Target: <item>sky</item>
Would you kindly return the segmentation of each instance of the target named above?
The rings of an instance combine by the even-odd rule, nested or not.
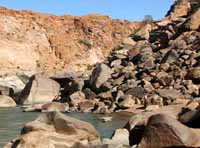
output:
[[[139,20],[137,21],[143,20],[145,15],[150,15],[152,16],[154,20],[162,19],[165,15],[173,3],[174,0],[0,0],[0,6],[2,6],[13,9],[20,10],[31,10],[39,12],[49,13],[57,15],[70,15],[81,16],[86,15],[92,13],[96,13],[109,16],[116,19],[124,19],[132,21],[134,21]]]

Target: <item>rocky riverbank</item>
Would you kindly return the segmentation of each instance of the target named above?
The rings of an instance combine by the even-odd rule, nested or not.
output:
[[[36,74],[30,77],[23,75],[7,75],[0,78],[0,90],[1,94],[0,99],[0,107],[12,107],[18,105],[23,106],[23,111],[34,111],[51,112],[42,115],[34,121],[25,125],[22,131],[22,135],[8,144],[5,148],[14,147],[18,148],[47,147],[53,148],[62,147],[130,147],[138,146],[142,148],[161,147],[200,147],[199,129],[198,120],[199,122],[200,84],[200,67],[199,62],[200,50],[200,3],[196,0],[178,0],[171,8],[167,15],[163,20],[157,21],[147,20],[143,22],[141,26],[127,37],[123,38],[122,42],[116,46],[104,60],[87,69],[84,73],[75,74],[59,77],[54,75],[51,77],[45,74]],[[121,129],[117,129],[115,133],[111,139],[101,139],[101,137],[93,126],[87,123],[66,116],[56,111],[63,112],[89,112],[107,114],[113,112],[125,111],[133,114],[128,123]],[[37,139],[38,135],[41,135],[41,139]],[[103,119],[106,121],[111,119]]]

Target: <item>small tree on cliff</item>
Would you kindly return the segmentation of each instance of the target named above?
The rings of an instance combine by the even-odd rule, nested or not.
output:
[[[150,15],[145,15],[144,18],[143,22],[147,23],[151,23],[149,24],[153,23],[153,17]]]

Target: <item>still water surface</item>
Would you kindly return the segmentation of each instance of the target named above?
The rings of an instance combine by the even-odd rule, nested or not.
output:
[[[2,148],[6,143],[20,134],[20,131],[24,124],[37,118],[37,116],[41,113],[33,112],[22,112],[22,111],[18,106],[17,108],[7,109],[1,109],[0,107],[0,148]],[[112,116],[113,118],[111,122],[104,123],[99,120],[99,119],[102,115],[97,114],[85,113],[66,113],[67,115],[89,122],[95,126],[95,127],[100,133],[103,137],[111,137],[112,134],[116,128],[119,128],[124,126],[127,121],[129,117],[130,116],[128,116],[124,114],[113,114],[108,116]]]

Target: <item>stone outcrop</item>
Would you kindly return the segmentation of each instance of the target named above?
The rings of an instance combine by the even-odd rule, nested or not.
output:
[[[59,16],[37,13],[29,11],[17,11],[11,10],[1,7],[0,10],[0,62],[1,69],[0,74],[11,73],[29,73],[34,74],[40,72],[55,76],[64,74],[67,72],[82,71],[87,68],[88,65],[92,65],[103,60],[117,44],[121,42],[123,38],[128,36],[143,24],[142,23],[116,20],[114,20],[106,16],[94,14],[82,17],[68,16],[69,15]]]
[[[60,90],[60,86],[57,82],[42,75],[34,75],[36,76],[32,76],[24,89],[21,94],[19,98],[18,96],[18,103],[21,104],[25,105],[25,104],[29,105],[34,104],[42,104],[46,103],[51,102],[58,99]]]
[[[113,135],[111,139],[103,139],[103,144],[113,145],[114,148],[114,146],[116,147],[121,145],[121,147],[124,146],[124,147],[128,147],[129,145],[129,133],[127,129],[116,129],[116,130]]]
[[[40,148],[38,147],[45,148],[51,148],[64,147],[68,148],[81,147],[96,145],[100,144],[101,142],[99,133],[96,130],[92,125],[86,122],[78,120],[60,113],[56,112],[50,112],[52,113],[47,113],[40,116],[34,121],[26,124],[23,128],[21,132],[21,136],[20,136],[5,146],[7,148],[11,147],[22,148],[36,148],[34,147]]]
[[[96,88],[100,88],[103,83],[104,83],[111,77],[112,71],[107,65],[103,64],[99,64],[93,71],[92,75],[91,76],[90,82],[93,87]]]
[[[200,18],[199,20],[200,16],[200,7],[198,10],[187,19],[184,25],[184,29],[185,28],[189,30],[196,30],[200,28]]]
[[[187,16],[191,8],[191,6],[189,2],[189,0],[176,0],[175,4],[171,6],[171,8],[167,14],[167,16],[169,16],[171,18],[175,18],[180,17]]]
[[[171,105],[165,106],[161,108],[154,111],[143,111],[132,116],[129,120],[125,126],[130,131],[134,129],[136,127],[146,126],[148,121],[151,116],[158,114],[162,114],[170,116],[172,118],[177,119],[179,118],[179,114],[181,114],[183,109],[186,105],[187,104],[180,104],[176,105]]]
[[[166,115],[158,114],[159,115],[152,116],[149,120],[145,129],[142,140],[138,147],[141,148],[152,148],[171,147],[199,147],[200,145],[199,130],[194,130],[187,127],[176,120]]]
[[[25,76],[11,75],[6,75],[1,77],[0,78],[0,85],[5,88],[9,88],[13,90],[15,92],[13,93],[18,93],[22,91],[24,89],[26,81],[30,80],[29,79],[29,78]]]
[[[196,11],[200,6],[200,4],[199,0],[175,0],[175,2],[171,7],[171,8],[168,12],[166,16],[171,19],[176,19],[182,17],[186,17],[190,15]]]

